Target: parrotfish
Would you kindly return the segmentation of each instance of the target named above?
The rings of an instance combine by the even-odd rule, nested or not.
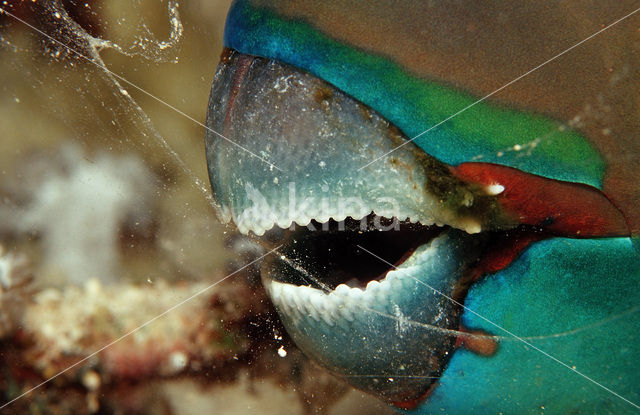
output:
[[[555,46],[566,36],[550,34],[538,15],[553,14],[544,3],[507,11],[477,4],[379,0],[364,2],[275,0],[237,0],[228,13],[222,57],[213,82],[207,115],[206,152],[211,185],[222,219],[276,252],[266,257],[261,267],[262,281],[289,334],[301,350],[340,379],[401,409],[415,414],[635,413],[640,403],[640,242],[640,186],[636,185],[640,153],[637,135],[595,134],[577,124],[560,122],[579,101],[567,74],[555,78],[548,67],[549,96],[536,96],[535,84],[508,82],[522,74],[536,76],[530,70],[548,48],[535,46],[548,40]],[[510,78],[491,77],[491,54]],[[514,92],[493,96],[506,82]],[[523,65],[507,61],[510,54]]]

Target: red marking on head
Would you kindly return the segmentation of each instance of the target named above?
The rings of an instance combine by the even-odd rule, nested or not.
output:
[[[513,230],[494,240],[488,245],[478,263],[470,270],[470,281],[476,281],[485,275],[495,273],[505,268],[519,256],[522,251],[532,243],[546,238],[550,236],[548,233],[540,232],[533,232],[529,230]]]
[[[238,63],[239,67],[235,74],[232,82],[232,86],[228,101],[223,130],[225,135],[226,135],[228,125],[230,120],[232,108],[243,82],[254,59],[252,56],[240,55],[238,59]],[[223,56],[226,60],[230,60],[228,56],[225,56],[226,51],[223,51]]]
[[[494,355],[497,352],[498,344],[495,338],[489,334],[481,330],[475,330],[469,331],[463,327],[461,325],[459,329],[460,333],[457,337],[455,347],[463,347],[479,355],[487,357]]]
[[[507,215],[521,224],[536,226],[555,235],[584,238],[598,237],[625,236],[630,235],[629,227],[624,216],[602,192],[595,188],[584,184],[559,181],[523,172],[514,168],[488,163],[464,163],[456,167],[452,167],[453,174],[465,181],[487,187],[500,184],[505,189],[495,196]]]
[[[426,400],[436,387],[438,383],[434,381],[430,386],[425,393],[417,398],[408,401],[388,402],[389,404],[394,406],[397,408],[407,410],[415,409],[422,401]]]

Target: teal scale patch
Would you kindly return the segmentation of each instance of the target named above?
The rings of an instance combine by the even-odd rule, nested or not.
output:
[[[637,370],[637,357],[640,353],[640,290],[640,256],[629,238],[583,240],[556,238],[534,244],[507,269],[487,277],[473,286],[465,302],[467,307],[634,403],[640,402],[640,374]],[[494,414],[500,411],[506,414],[575,414],[589,413],[618,414],[637,413],[637,408],[532,347],[525,344],[474,314],[465,311],[463,324],[474,329],[481,329],[504,338],[499,341],[498,352],[492,357],[482,357],[463,349],[456,351],[436,390],[416,413],[477,414]]]

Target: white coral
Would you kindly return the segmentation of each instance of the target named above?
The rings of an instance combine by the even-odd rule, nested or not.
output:
[[[93,276],[107,282],[117,274],[119,259],[117,240],[120,226],[128,217],[148,218],[148,199],[153,186],[152,175],[140,160],[131,156],[116,156],[104,153],[97,155],[94,160],[88,160],[79,148],[70,145],[62,150],[62,169],[49,171],[46,177],[41,177],[33,195],[32,201],[21,214],[19,227],[24,231],[37,231],[42,235],[47,267],[60,273],[73,282],[80,283]]]

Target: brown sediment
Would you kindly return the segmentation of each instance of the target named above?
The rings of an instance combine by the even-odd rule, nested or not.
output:
[[[314,96],[315,101],[319,104],[323,104],[322,103],[330,100],[333,96],[333,91],[329,86],[325,85],[321,85],[321,86],[315,89]]]
[[[230,63],[235,52],[235,50],[226,47],[222,50],[220,58],[220,62],[226,64]]]

